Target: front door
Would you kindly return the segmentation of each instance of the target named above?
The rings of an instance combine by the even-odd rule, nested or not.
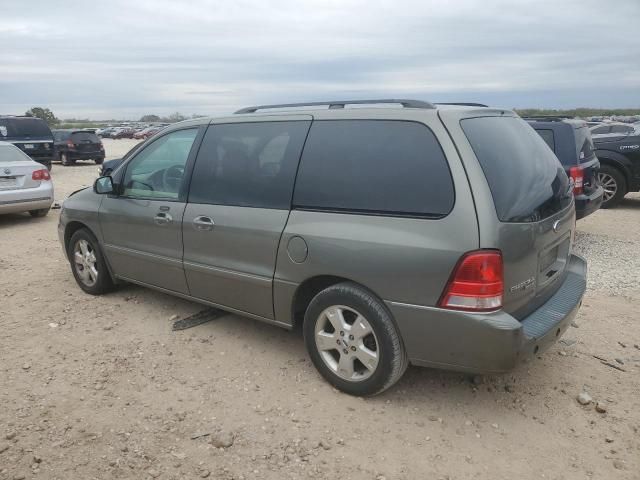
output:
[[[129,161],[118,188],[119,195],[108,195],[101,203],[99,215],[106,255],[115,274],[119,277],[186,294],[188,290],[182,265],[182,241],[181,226],[186,204],[186,189],[183,183],[185,171],[198,129],[190,128],[167,133],[143,148]]]
[[[295,115],[279,121],[259,120],[211,125],[206,132],[196,160],[183,225],[184,267],[191,296],[269,319],[274,319],[272,293],[273,279],[279,242],[288,218],[294,181],[299,158],[312,117]]]

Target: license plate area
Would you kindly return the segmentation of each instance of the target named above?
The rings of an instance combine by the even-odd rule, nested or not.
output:
[[[0,188],[2,189],[16,187],[17,185],[17,178],[15,177],[0,177]]]
[[[562,238],[545,248],[539,255],[538,266],[539,266],[538,279],[538,285],[541,287],[555,280],[558,275],[564,271],[569,257],[571,232],[567,232]]]

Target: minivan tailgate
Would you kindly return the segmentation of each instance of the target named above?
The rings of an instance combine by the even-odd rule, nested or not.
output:
[[[523,223],[501,223],[500,228],[500,242],[503,254],[505,287],[503,304],[505,310],[517,318],[525,317],[550,298],[561,285],[565,270],[570,257],[575,231],[575,211],[573,205],[539,222]]]

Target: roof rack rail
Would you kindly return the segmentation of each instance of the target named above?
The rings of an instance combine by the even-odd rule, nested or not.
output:
[[[366,104],[400,104],[405,108],[435,109],[435,106],[431,103],[419,100],[401,99],[376,99],[372,100],[357,100],[335,101],[314,102],[266,105],[262,105],[243,108],[235,112],[235,114],[241,114],[254,113],[259,110],[281,108],[305,107],[310,106],[327,106],[331,109],[339,109],[343,108],[347,105]]]
[[[435,105],[442,105],[463,106],[484,107],[489,107],[488,105],[479,103],[467,102],[436,102]]]

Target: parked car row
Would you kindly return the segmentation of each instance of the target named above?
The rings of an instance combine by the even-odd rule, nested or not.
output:
[[[567,158],[565,168],[540,135],[512,111],[471,105],[440,105],[414,100],[371,100],[302,104],[249,107],[230,117],[191,120],[172,125],[136,148],[113,172],[64,200],[59,223],[59,237],[79,287],[93,295],[105,293],[121,282],[131,282],[284,327],[302,326],[305,345],[316,368],[334,387],[353,395],[373,395],[393,386],[410,364],[468,372],[493,373],[508,371],[525,358],[540,354],[561,336],[578,312],[586,287],[586,261],[573,253],[576,211],[574,198],[580,181],[594,188],[596,164],[586,125],[570,122],[539,122],[554,132],[554,148]],[[355,110],[345,106],[365,103]]]
[[[134,127],[129,126],[113,127],[108,127],[96,130],[97,135],[103,138],[119,139],[126,138],[145,139],[151,137],[164,128],[166,124],[157,125]]]

